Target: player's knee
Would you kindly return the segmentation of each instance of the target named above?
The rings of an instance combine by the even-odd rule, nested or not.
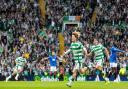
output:
[[[51,77],[53,73],[53,72],[51,70],[50,75]]]
[[[54,74],[55,75],[58,73],[55,71]]]
[[[73,76],[76,76],[77,74],[77,72],[75,70],[73,73]]]
[[[17,70],[17,73],[21,73],[23,70],[24,69],[21,69]]]
[[[13,74],[15,74],[19,71],[16,70],[14,70]]]
[[[80,73],[83,74],[84,74],[87,69],[83,68],[81,70],[80,68]]]
[[[97,66],[96,69],[102,71],[102,67],[101,66]]]

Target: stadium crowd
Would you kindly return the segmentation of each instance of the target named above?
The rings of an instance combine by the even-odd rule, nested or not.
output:
[[[41,21],[41,17],[40,10],[38,2],[38,0],[2,0],[0,3],[0,34],[1,38],[0,43],[0,80],[4,80],[6,76],[8,76],[12,71],[15,64],[15,58],[19,56],[23,53],[28,56],[27,62],[28,60],[27,65],[23,74],[23,79],[30,80],[34,80],[34,76],[38,75],[40,76],[44,76],[48,75],[47,72],[49,69],[48,60],[42,62],[40,59],[49,55],[52,49],[53,50],[57,53],[59,52],[59,43],[57,37],[58,32],[61,32],[63,16],[81,16],[81,18],[82,28],[78,28],[81,33],[80,41],[84,44],[88,50],[91,43],[90,42],[91,38],[95,37],[99,38],[99,42],[109,49],[114,41],[115,42],[117,43],[119,48],[128,52],[128,25],[127,27],[128,19],[128,6],[127,8],[128,1],[126,0],[112,0],[114,1],[108,0],[69,0],[46,0],[46,22],[45,26],[42,26]],[[68,49],[70,45],[71,41],[71,32],[74,31],[75,28],[69,25],[66,29],[63,34],[65,39],[65,48]],[[68,60],[68,62],[65,66],[65,69],[66,73],[70,73],[73,63],[72,65],[72,60]],[[92,16],[94,11],[97,13],[95,22],[91,23]],[[63,70],[64,69],[60,66],[58,73],[59,75],[59,71]],[[71,59],[71,55],[67,55],[67,59]],[[87,64],[93,62],[87,60],[85,63]],[[124,61],[126,62],[124,63],[128,65],[128,61]]]

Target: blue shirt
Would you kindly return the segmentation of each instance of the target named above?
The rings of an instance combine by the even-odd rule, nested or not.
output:
[[[54,56],[49,56],[49,58],[48,58],[50,62],[50,66],[57,66],[57,56],[56,55]]]
[[[115,62],[113,63],[117,62],[116,57],[117,59],[117,54],[115,53],[120,52],[124,52],[124,51],[117,48],[113,46],[110,48],[111,55],[110,56],[109,62],[111,63]]]

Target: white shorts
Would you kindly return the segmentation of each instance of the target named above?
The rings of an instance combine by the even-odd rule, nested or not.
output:
[[[83,68],[83,63],[81,62],[75,62],[74,69],[73,67],[73,72],[76,70],[81,70],[79,69]]]
[[[56,66],[51,66],[50,69],[51,73],[52,72],[58,71],[57,70]]]
[[[13,70],[17,72],[19,71],[17,70],[23,70],[23,67],[21,66],[15,66]]]
[[[110,64],[111,69],[113,67],[117,67],[117,63],[113,63],[115,62],[111,63]]]

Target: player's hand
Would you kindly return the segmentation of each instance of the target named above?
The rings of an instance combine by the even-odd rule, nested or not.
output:
[[[63,55],[62,55],[59,57],[63,59]]]
[[[62,54],[60,57],[63,58]]]
[[[124,54],[126,54],[126,51],[123,51]]]
[[[63,60],[63,56],[59,56],[61,57],[58,57],[61,62]]]

